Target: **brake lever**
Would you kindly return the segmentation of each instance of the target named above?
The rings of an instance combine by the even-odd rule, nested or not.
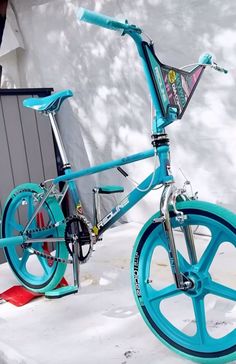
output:
[[[211,66],[214,70],[227,74],[228,72],[228,70],[224,68],[219,66],[214,62],[212,62]]]
[[[213,61],[213,55],[210,53],[203,53],[199,58],[198,64],[205,66],[209,66],[217,71],[227,74],[228,72],[228,70],[227,70],[222,67],[218,66],[216,62]]]

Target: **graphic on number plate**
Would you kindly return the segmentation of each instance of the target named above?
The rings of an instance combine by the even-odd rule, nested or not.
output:
[[[181,114],[188,100],[189,99],[194,88],[201,75],[203,67],[200,66],[190,73],[186,73],[185,71],[175,69],[171,69],[167,66],[161,65],[161,69],[169,102],[170,106],[178,106],[179,114]]]
[[[178,111],[178,118],[181,118],[190,99],[194,91],[204,69],[204,67],[200,65],[196,67],[191,71],[189,72],[179,69],[162,64],[161,64],[147,44],[146,46],[146,50],[149,62],[151,67],[155,82],[155,85],[159,99],[161,103],[163,113],[166,116],[169,107],[177,107]]]

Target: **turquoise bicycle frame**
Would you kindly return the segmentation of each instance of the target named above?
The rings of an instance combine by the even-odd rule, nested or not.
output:
[[[153,144],[154,148],[150,150],[96,166],[75,172],[72,171],[70,165],[64,165],[64,175],[58,177],[53,180],[53,186],[61,182],[68,182],[68,188],[76,206],[80,205],[80,196],[76,185],[74,179],[93,174],[148,158],[152,157],[159,158],[160,166],[156,169],[154,177],[150,175],[136,188],[118,205],[101,220],[95,229],[98,235],[103,233],[107,229],[140,200],[154,187],[159,184],[165,184],[172,183],[174,179],[170,172],[169,149],[168,143],[160,146]],[[170,107],[166,116],[164,117],[159,99],[155,88],[155,84],[153,79],[147,57],[144,51],[144,42],[142,38],[140,29],[125,22],[123,25],[123,35],[127,34],[134,40],[140,57],[142,61],[143,68],[155,111],[155,114],[152,125],[152,132],[154,136],[157,135],[165,134],[165,127],[177,119],[177,110]],[[119,28],[121,24],[113,21],[109,23],[104,22],[104,18],[97,16],[99,15],[90,14],[93,18],[93,23],[99,25],[115,30]],[[13,240],[8,240],[11,238],[7,238],[0,240],[0,247],[5,247],[8,243],[13,244]],[[23,237],[17,237],[16,244],[22,243]],[[49,116],[52,123],[53,114],[49,112]],[[88,11],[86,11],[86,16],[88,19]]]
[[[169,149],[168,142],[162,145],[158,145],[152,142],[154,148],[150,150],[96,166],[79,171],[73,172],[69,164],[65,163],[64,168],[64,175],[58,177],[53,180],[52,187],[60,182],[68,182],[68,187],[74,203],[76,207],[80,205],[80,196],[76,185],[74,179],[93,174],[148,158],[152,157],[159,158],[160,166],[156,169],[154,177],[152,173],[118,205],[101,220],[95,228],[97,235],[100,235],[140,200],[154,187],[159,184],[164,184],[173,183],[174,179],[170,172]],[[123,28],[123,35],[127,34],[134,40],[140,57],[142,61],[143,68],[155,111],[155,114],[152,125],[152,130],[153,136],[165,134],[165,127],[170,124],[178,118],[178,114],[176,108],[169,107],[167,115],[163,116],[162,108],[158,97],[154,79],[144,49],[144,42],[141,35],[141,30],[135,26],[127,23],[122,24],[111,19],[100,16],[86,10],[85,14],[77,14],[81,20],[85,16],[87,21],[115,30],[120,29],[121,25]],[[0,248],[10,244],[20,244],[25,240],[24,236],[20,236],[16,238],[5,238],[0,241]],[[50,109],[48,115],[52,124],[53,122],[53,114]],[[53,128],[54,133],[59,132],[54,123]],[[60,137],[56,139],[57,143],[63,143]],[[52,105],[56,96],[51,95]],[[45,199],[49,195],[50,191],[45,194]],[[209,63],[208,60],[204,60],[205,64]],[[37,213],[37,208],[33,217],[32,220]],[[64,146],[58,150],[64,150]],[[204,70],[204,65],[201,66]]]
[[[65,174],[54,179],[52,184],[57,184],[60,182],[68,182],[69,186],[69,190],[75,205],[76,206],[80,205],[80,199],[77,187],[73,179],[75,179],[101,172],[106,170],[152,157],[159,158],[160,166],[154,172],[155,176],[150,175],[115,207],[94,227],[94,231],[99,235],[100,235],[119,219],[123,215],[145,196],[149,191],[159,184],[172,183],[174,180],[170,172],[169,149],[168,144],[146,151],[113,161],[107,162],[100,165],[74,172],[72,171],[70,167],[65,169]],[[155,110],[155,116],[153,122],[152,129],[153,135],[164,133],[164,127],[168,125],[178,118],[174,112],[170,112],[167,117],[163,117],[161,108],[147,61],[143,48],[143,40],[141,36],[132,26],[128,25],[124,33],[129,35],[133,38],[142,61],[143,67]]]
[[[174,179],[170,172],[169,151],[169,146],[162,146],[157,149],[157,153],[160,161],[160,165],[154,172],[154,177],[152,173],[144,180],[128,195],[115,207],[94,227],[94,230],[97,235],[101,235],[106,230],[146,195],[150,191],[156,186],[160,184],[172,183]],[[117,167],[152,157],[156,158],[155,151],[152,149],[141,153],[128,156],[124,158],[108,162],[92,167],[78,171],[72,172],[70,168],[66,170],[65,174],[54,179],[52,184],[57,184],[60,182],[69,182],[69,190],[76,206],[80,203],[77,187],[74,181],[76,179]]]

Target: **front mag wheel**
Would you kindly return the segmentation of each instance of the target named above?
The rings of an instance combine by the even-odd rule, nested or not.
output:
[[[59,258],[65,259],[69,256],[65,243],[61,242],[50,243],[45,246],[44,239],[51,237],[55,238],[60,237],[64,237],[65,226],[63,223],[55,228],[53,224],[64,219],[61,208],[54,197],[49,197],[44,203],[38,214],[29,227],[29,230],[36,230],[32,235],[32,238],[38,239],[36,243],[32,243],[29,247],[11,246],[4,248],[6,258],[12,270],[22,285],[35,292],[44,293],[55,288],[62,278],[66,268],[66,264],[53,260],[48,260],[42,256],[33,254],[30,247],[40,252],[50,254],[52,258]],[[28,183],[16,187],[11,193],[5,205],[2,220],[2,237],[9,237],[16,236],[22,233],[27,223],[30,219],[44,191],[38,184]],[[49,229],[36,231],[37,228],[52,227]]]
[[[186,291],[179,290],[175,286],[169,264],[167,241],[162,224],[152,221],[161,214],[152,217],[141,230],[134,247],[131,265],[131,275],[134,294],[139,309],[146,323],[156,336],[171,349],[192,360],[203,363],[222,363],[231,362],[236,359],[236,267],[235,263],[236,255],[236,215],[218,206],[198,201],[185,201],[178,204],[176,208],[184,213],[184,221],[180,222],[174,213],[170,212],[178,254],[178,258],[181,272],[194,282],[194,287]],[[192,264],[189,258],[183,231],[186,226],[191,227],[197,252],[197,262]]]

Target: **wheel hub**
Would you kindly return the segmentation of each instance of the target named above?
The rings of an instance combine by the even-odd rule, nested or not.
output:
[[[206,292],[204,287],[205,287],[207,282],[209,281],[210,277],[209,273],[201,273],[196,269],[189,272],[185,273],[185,276],[193,282],[193,286],[191,287],[187,290],[185,292],[188,296],[195,297],[197,297],[205,295]]]

